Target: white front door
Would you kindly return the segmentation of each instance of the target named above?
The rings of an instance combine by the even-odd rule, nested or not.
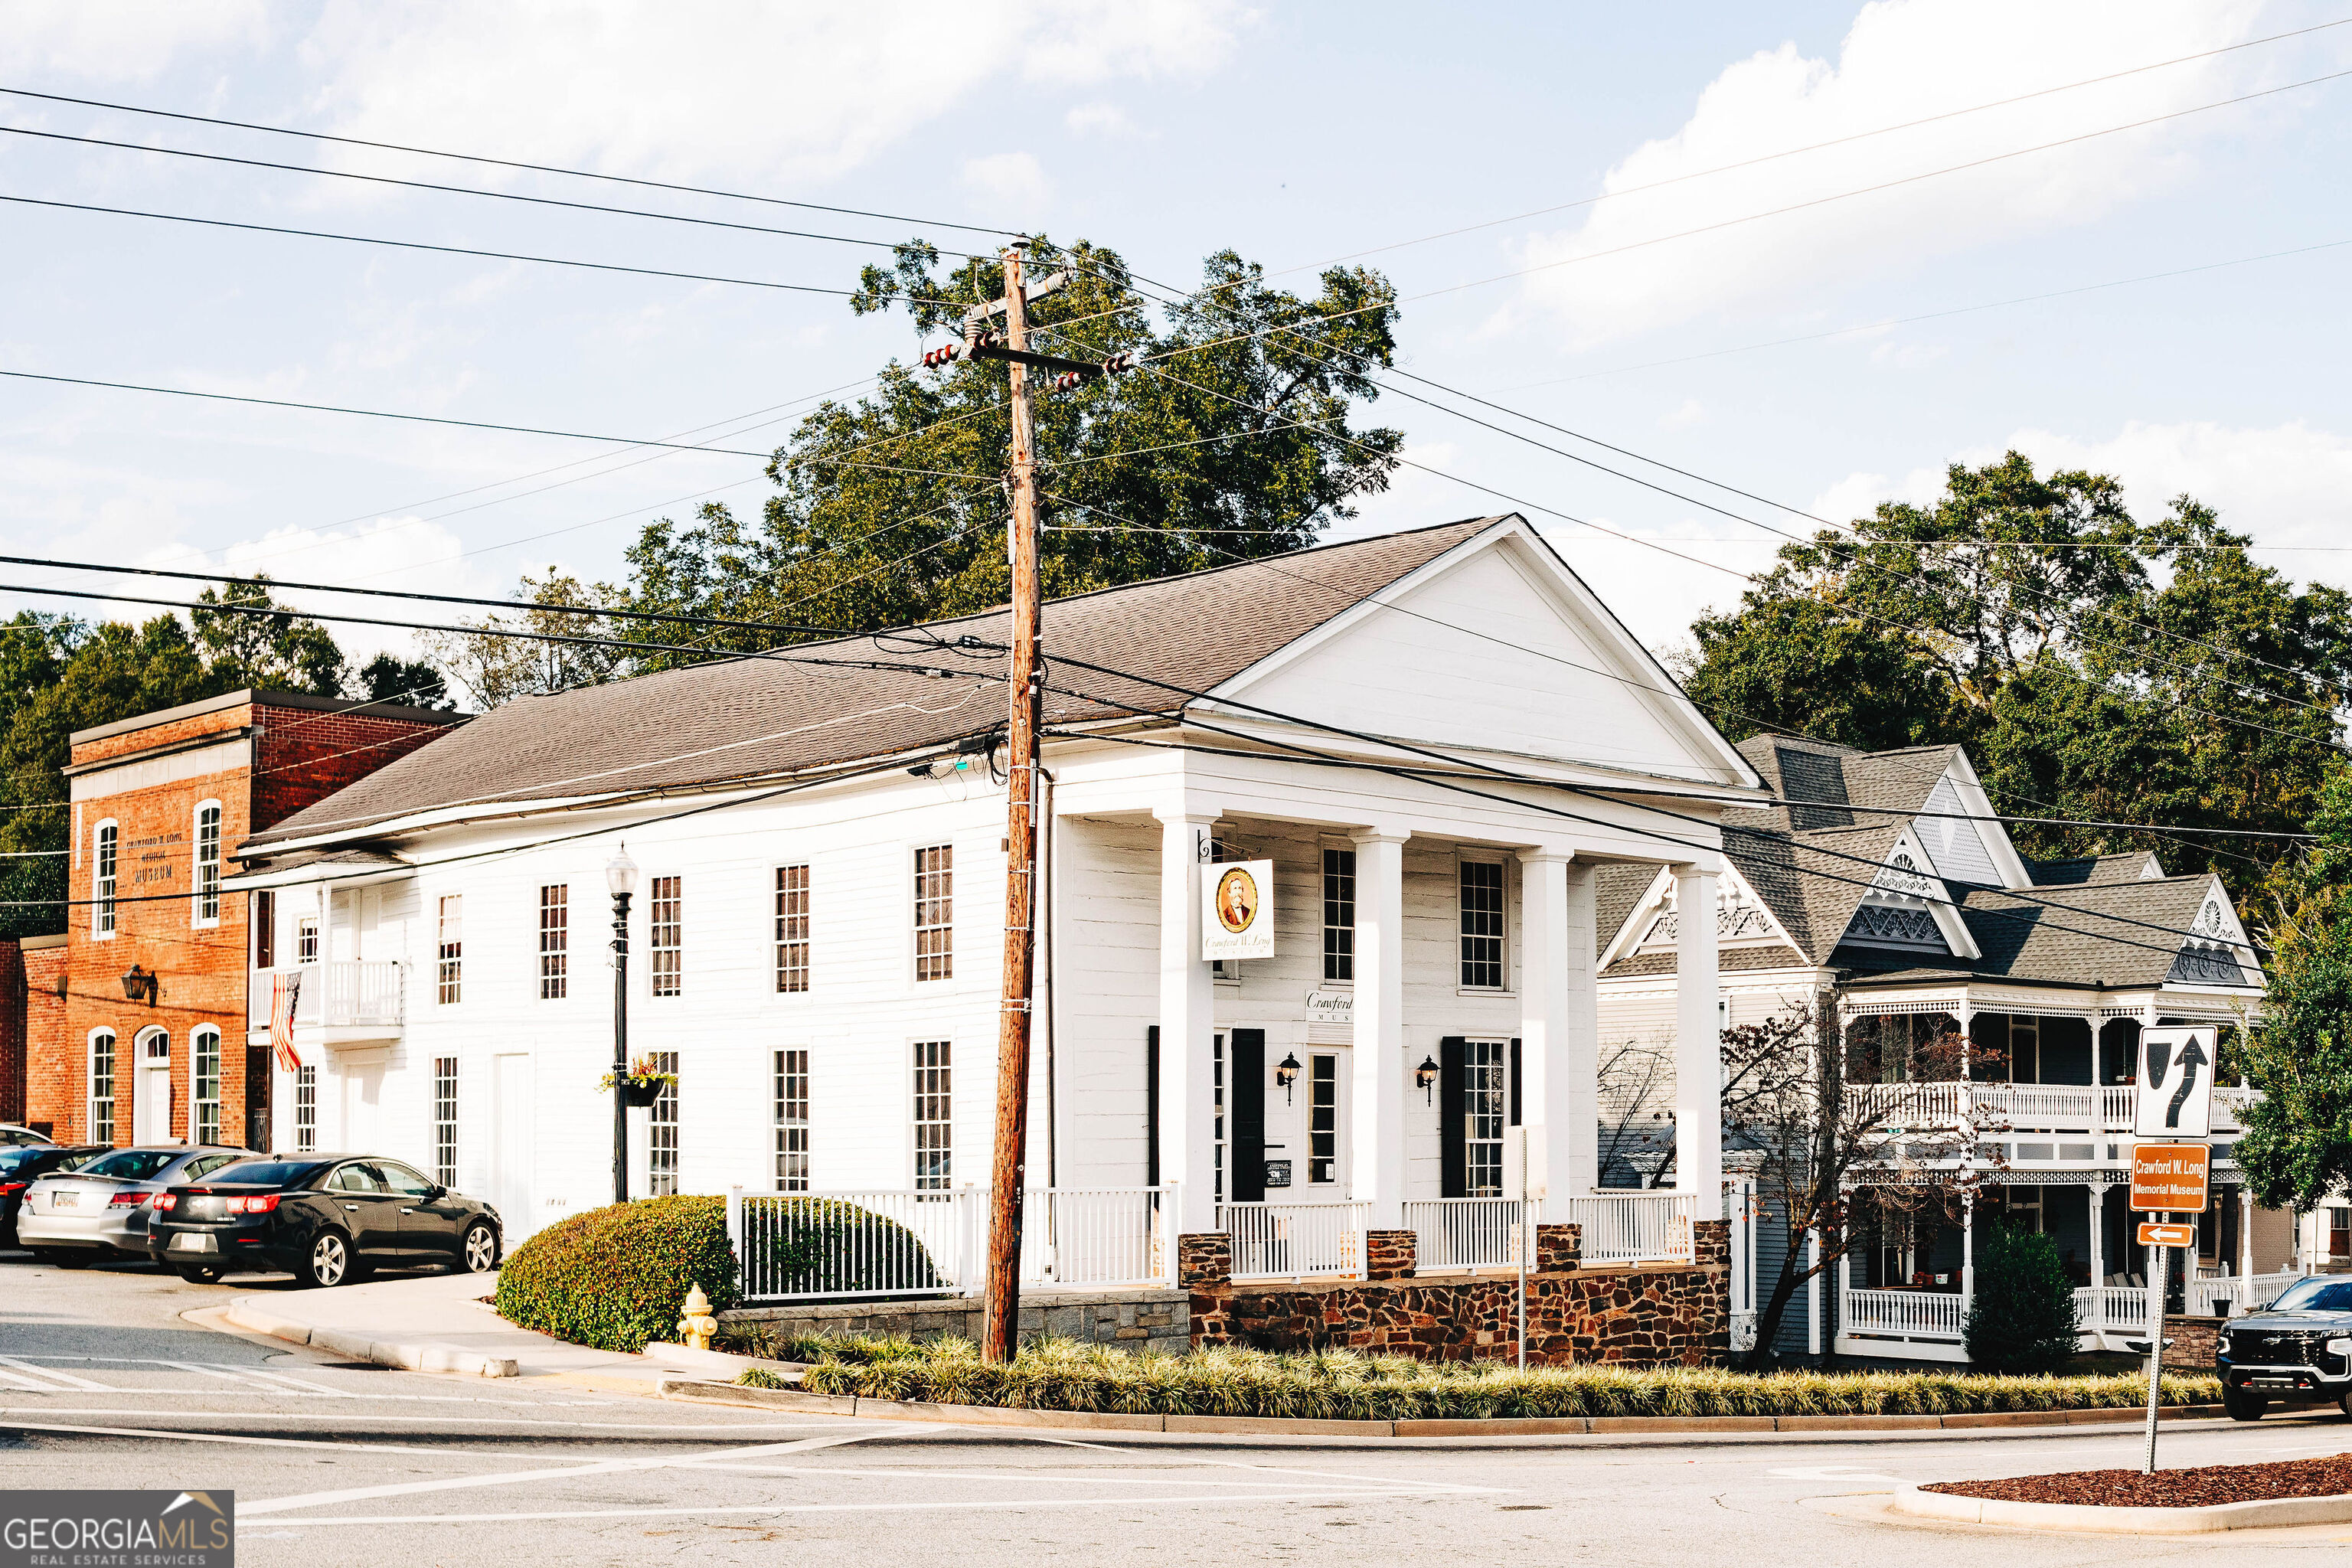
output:
[[[142,1144],[164,1143],[172,1140],[171,1047],[169,1035],[157,1030],[142,1037],[139,1042],[139,1071],[135,1084],[132,1125],[133,1142]]]
[[[493,1058],[493,1127],[489,1200],[500,1216],[506,1245],[511,1247],[538,1228],[533,1201],[534,1125],[532,1094],[532,1058],[528,1053],[501,1054]]]
[[[1296,1194],[1308,1201],[1341,1201],[1349,1195],[1350,1173],[1348,1099],[1352,1072],[1349,1050],[1319,1048],[1309,1050],[1300,1094],[1304,1102],[1303,1160],[1297,1179],[1303,1191]]]

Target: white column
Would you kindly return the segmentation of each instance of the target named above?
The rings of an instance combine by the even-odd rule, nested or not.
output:
[[[1696,1218],[1714,1218],[1719,1198],[1721,1175],[1719,984],[1717,914],[1717,877],[1712,861],[1675,867],[1677,917],[1677,1026],[1675,1116],[1677,1190],[1696,1194]]]
[[[1566,851],[1543,850],[1522,853],[1521,977],[1522,997],[1522,1110],[1535,1166],[1533,1181],[1547,1193],[1542,1213],[1554,1220],[1566,1213],[1565,1199],[1597,1187],[1597,998],[1594,985],[1593,879],[1591,867],[1574,865]]]
[[[2103,1234],[2105,1193],[2108,1190],[2106,1184],[2095,1183],[2087,1185],[2089,1241],[2092,1263],[2090,1284],[2095,1288],[2103,1286],[2105,1272]]]
[[[1402,850],[1409,833],[1374,830],[1352,834],[1356,848],[1356,974],[1353,997],[1351,1197],[1369,1205],[1366,1223],[1371,1228],[1401,1228],[1405,1162],[1403,1098],[1406,1069],[1403,1030]]]
[[[1165,810],[1157,813],[1162,824],[1160,991],[1160,1173],[1163,1182],[1178,1183],[1177,1232],[1203,1234],[1216,1228],[1214,1185],[1213,990],[1209,964],[1200,958],[1201,872],[1216,815]]]
[[[1823,1349],[1822,1279],[1820,1271],[1820,1233],[1815,1230],[1806,1233],[1807,1264],[1811,1273],[1807,1283],[1808,1303],[1808,1354],[1820,1355]],[[1843,1313],[1844,1303],[1842,1299],[1837,1304]]]
[[[1965,1192],[1963,1195],[1963,1254],[1960,1282],[1964,1313],[1969,1302],[1972,1300],[1974,1279],[1973,1248],[1973,1225],[1975,1196],[1974,1192]]]

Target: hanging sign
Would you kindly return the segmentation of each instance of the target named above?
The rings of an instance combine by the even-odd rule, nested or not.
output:
[[[1274,954],[1273,865],[1270,860],[1218,863],[1202,868],[1202,939],[1201,958],[1205,961],[1271,958]]]
[[[2148,1027],[2142,1032],[2135,1124],[2136,1135],[2148,1139],[2203,1139],[2210,1135],[2214,1067],[2219,1031],[2212,1026],[2176,1027]]]
[[[2142,1143],[2133,1146],[2129,1208],[2139,1213],[2200,1213],[2208,1206],[2210,1149],[2203,1143]]]

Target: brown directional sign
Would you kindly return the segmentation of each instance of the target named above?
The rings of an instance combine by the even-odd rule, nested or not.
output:
[[[2168,1247],[2194,1245],[2196,1238],[2195,1226],[2143,1222],[2137,1226],[2137,1241],[2142,1247]]]
[[[2210,1151],[2203,1143],[2141,1143],[2134,1145],[2130,1202],[2132,1211],[2158,1213],[2198,1213],[2208,1205]]]

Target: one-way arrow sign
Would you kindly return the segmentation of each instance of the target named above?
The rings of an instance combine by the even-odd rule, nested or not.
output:
[[[2143,1031],[2141,1069],[2137,1096],[2135,1131],[2138,1138],[2161,1140],[2202,1139],[2209,1136],[2218,1029],[2209,1026],[2148,1028]]]

